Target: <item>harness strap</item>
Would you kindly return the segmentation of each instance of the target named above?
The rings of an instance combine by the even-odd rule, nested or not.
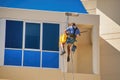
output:
[[[74,31],[73,35],[75,35],[75,33],[78,28],[74,28],[73,27]]]
[[[73,28],[74,31],[73,34],[70,34],[69,37],[73,37],[75,40],[76,36],[75,33],[78,28]]]

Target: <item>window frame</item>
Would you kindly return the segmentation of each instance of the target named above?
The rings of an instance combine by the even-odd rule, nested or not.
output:
[[[42,38],[43,38],[43,23],[52,23],[52,24],[59,24],[59,36],[61,32],[61,27],[60,28],[61,25],[60,22],[51,22],[51,21],[35,21],[35,20],[5,19],[5,23],[7,20],[13,20],[13,21],[23,21],[23,35],[22,38],[23,38],[23,41],[22,41],[22,48],[21,49],[17,49],[17,48],[6,48],[4,47],[4,51],[5,49],[10,49],[10,50],[22,50],[22,61],[21,61],[21,66],[17,66],[17,67],[32,67],[32,66],[23,66],[23,63],[24,61],[23,61],[23,58],[24,58],[24,52],[25,50],[30,50],[30,51],[40,51],[41,54],[40,55],[40,59],[41,59],[40,61],[40,67],[33,67],[33,68],[43,68],[44,69],[44,67],[42,67],[42,53],[44,51],[44,52],[56,52],[59,53],[60,52],[60,50],[57,51],[50,51],[50,50],[42,50],[42,45],[44,44],[42,42],[43,42],[43,39]],[[40,49],[28,49],[28,48],[25,48],[25,29],[26,29],[26,25],[25,25],[26,23],[37,23],[37,24],[40,24]],[[45,68],[45,69],[60,69],[60,55],[58,54],[59,55],[59,62],[58,63],[59,64],[59,67],[58,68],[49,68],[49,67]],[[14,65],[4,65],[4,66],[14,66]],[[5,30],[6,31],[6,29]],[[5,24],[6,24],[6,23]],[[6,27],[6,26],[5,26]],[[5,53],[4,53],[5,54]],[[53,53],[54,54],[54,53]],[[55,53],[56,54],[56,53]]]

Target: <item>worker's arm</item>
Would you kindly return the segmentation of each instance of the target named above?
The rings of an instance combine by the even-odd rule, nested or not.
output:
[[[77,38],[81,35],[79,34],[75,36],[77,37],[75,38]]]
[[[80,36],[81,34],[80,35],[80,31],[81,30],[77,29],[75,35],[76,33],[76,38]]]

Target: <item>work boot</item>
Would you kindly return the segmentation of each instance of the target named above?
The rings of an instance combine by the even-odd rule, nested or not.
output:
[[[62,55],[66,53],[64,49],[60,55]]]
[[[67,57],[67,62],[69,62],[70,61],[70,57],[68,55]]]
[[[71,50],[72,50],[74,53],[77,47],[74,45],[73,45]]]

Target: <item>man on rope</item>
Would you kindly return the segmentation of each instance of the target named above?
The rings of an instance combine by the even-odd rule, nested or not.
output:
[[[67,62],[71,61],[70,60],[70,50],[71,48],[73,52],[74,50],[75,52],[76,46],[74,45],[74,41],[75,42],[77,37],[80,36],[80,31],[74,22],[73,24],[72,22],[72,26],[67,27],[65,31],[63,32],[65,33],[60,36],[60,44],[62,52],[61,55],[65,54],[66,52],[64,48],[66,42],[67,46],[67,54],[68,52],[67,58]],[[72,48],[71,47],[72,45]]]

